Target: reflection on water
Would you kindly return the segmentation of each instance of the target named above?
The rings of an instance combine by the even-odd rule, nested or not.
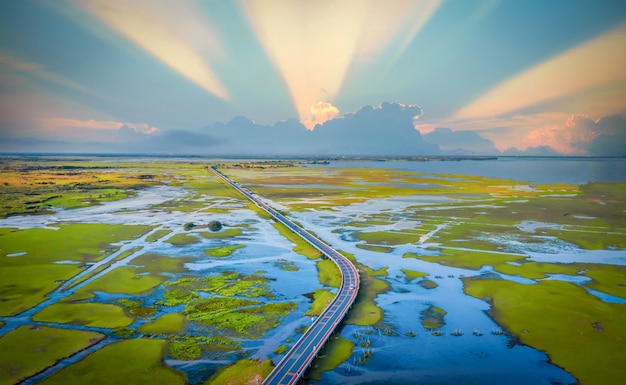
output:
[[[557,158],[527,157],[523,158],[505,157],[491,160],[429,161],[390,161],[386,162],[366,161],[359,161],[331,162],[330,166],[339,167],[392,168],[420,172],[442,174],[460,174],[523,181],[542,184],[553,183],[581,184],[593,181],[626,181],[626,158]]]

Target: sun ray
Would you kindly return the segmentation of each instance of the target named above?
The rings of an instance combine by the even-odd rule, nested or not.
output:
[[[606,34],[580,45],[510,78],[494,87],[455,113],[451,120],[470,119],[500,115],[517,111],[524,108],[571,95],[612,83],[623,81],[626,77],[626,24]]]

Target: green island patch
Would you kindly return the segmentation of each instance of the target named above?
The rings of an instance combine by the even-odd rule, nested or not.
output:
[[[185,324],[185,320],[183,315],[178,313],[168,313],[170,314],[165,314],[150,323],[145,324],[139,327],[138,330],[140,333],[157,335],[166,334],[171,334],[183,332]]]
[[[311,379],[317,381],[321,381],[321,376],[324,372],[335,369],[342,363],[346,361],[352,355],[354,348],[354,342],[339,336],[334,336],[329,339],[320,352],[319,358],[315,361],[315,365],[304,375]]]
[[[420,312],[420,319],[423,327],[428,330],[433,330],[441,328],[445,324],[444,317],[447,313],[446,311],[438,307],[432,305],[425,309]]]
[[[200,241],[197,237],[184,233],[176,233],[164,241],[173,244],[171,245],[180,246],[184,246],[192,244],[199,243]]]
[[[205,337],[205,336],[181,336],[170,339],[168,346],[168,352],[175,360],[197,360],[210,353],[225,351],[228,352],[236,350],[240,348],[242,344],[242,341],[233,340],[220,336]]]
[[[342,281],[341,273],[338,267],[332,260],[328,259],[321,259],[316,262],[317,267],[318,271],[318,279],[320,283],[324,285],[338,288],[341,287]]]
[[[283,259],[281,259],[274,262],[274,266],[276,266],[283,270],[288,271],[299,271],[300,269],[296,263],[292,261],[288,261]]]
[[[418,278],[430,275],[428,273],[420,272],[412,270],[406,269],[401,269],[401,271],[405,274],[406,280],[410,282],[411,281],[417,278]]]
[[[407,232],[377,231],[371,232],[355,232],[354,237],[369,244],[380,245],[394,245],[413,244],[419,242],[421,235]]]
[[[221,258],[230,256],[234,251],[241,249],[245,247],[245,245],[234,245],[230,246],[227,246],[209,249],[205,250],[205,254],[209,256]]]
[[[15,384],[53,365],[58,361],[103,340],[106,336],[101,333],[49,327],[45,326],[21,326],[0,337],[0,384],[5,385]]]
[[[155,231],[151,234],[146,237],[146,241],[149,242],[155,242],[172,232],[171,231],[171,230],[164,229],[160,229]]]
[[[0,291],[3,295],[3,300],[0,304],[0,315],[9,316],[25,311],[43,301],[48,293],[56,289],[64,282],[83,271],[86,263],[99,261],[117,250],[118,246],[112,246],[111,243],[134,239],[146,233],[151,227],[143,226],[89,224],[60,224],[57,230],[41,228],[19,230],[0,227],[0,242],[2,254],[0,258]],[[69,261],[77,263],[53,263],[61,261]],[[20,256],[9,257],[20,253],[27,253]]]
[[[39,322],[50,322],[66,324],[70,323],[92,327],[111,328],[123,327],[131,324],[134,320],[126,315],[122,307],[110,304],[90,303],[57,303],[49,306],[34,315],[33,320]]]
[[[298,235],[294,233],[289,229],[281,223],[273,221],[272,224],[279,232],[283,236],[287,239],[294,244],[293,251],[306,257],[313,260],[317,259],[321,257],[321,253],[315,248],[310,245],[303,239]]]
[[[313,301],[310,308],[304,315],[309,316],[318,316],[322,313],[325,308],[329,306],[330,302],[335,298],[336,294],[324,289],[316,289],[313,295]]]
[[[418,284],[424,288],[429,290],[438,287],[438,284],[435,282],[431,280],[427,279],[423,279],[418,282]]]
[[[386,246],[376,245],[372,245],[365,243],[366,244],[359,243],[355,245],[358,248],[370,251],[378,252],[383,253],[389,253],[393,251],[393,248]]]
[[[520,339],[522,343],[544,351],[548,354],[552,362],[573,374],[581,384],[610,383],[619,383],[626,375],[626,368],[623,364],[623,353],[626,331],[626,316],[624,305],[605,303],[575,284],[555,280],[541,281],[537,284],[527,285],[501,280],[463,278],[466,294],[489,301],[491,305],[490,313],[494,320]]]
[[[378,276],[387,276],[387,266],[376,271],[364,265],[357,263],[356,265],[360,272],[360,288],[353,306],[347,314],[344,323],[362,326],[370,326],[379,324],[383,318],[383,310],[377,306],[374,300],[380,294],[387,292],[390,286],[387,281],[375,277]],[[344,255],[349,254],[344,252]]]
[[[442,248],[439,256],[419,256],[412,253],[405,253],[402,258],[417,258],[429,262],[433,262],[448,266],[477,270],[486,265],[494,266],[509,262],[519,262],[525,260],[524,256],[516,254],[501,253],[479,250],[454,249],[450,248]]]
[[[164,365],[162,361],[167,341],[155,339],[136,338],[112,343],[89,355],[82,360],[59,371],[39,383],[43,385],[73,385],[92,384],[97,385],[134,383],[135,384],[164,384],[173,385],[186,383],[186,376],[182,373]]]
[[[220,369],[203,384],[208,385],[222,385],[245,384],[260,384],[269,374],[273,369],[272,361],[269,359],[260,362],[256,360],[246,359],[238,361],[232,365]]]

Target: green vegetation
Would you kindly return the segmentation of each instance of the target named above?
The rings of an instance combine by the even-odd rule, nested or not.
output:
[[[411,281],[414,279],[421,277],[427,276],[429,275],[428,273],[420,272],[412,270],[406,269],[401,269],[401,271],[405,274],[406,280],[410,282]]]
[[[354,345],[351,341],[339,336],[333,336],[328,341],[320,353],[320,358],[316,359],[316,363],[307,374],[309,378],[317,381],[321,380],[321,375],[325,372],[336,368],[353,354]]]
[[[201,336],[197,337],[185,336],[181,336],[171,340],[168,346],[168,352],[174,359],[181,360],[197,360],[207,353],[219,351],[225,351],[229,352],[240,348],[242,344],[241,341],[232,340],[219,336],[207,337]]]
[[[88,273],[79,278],[74,280],[71,285],[64,289],[68,290],[78,285],[83,282],[88,280],[105,270],[111,267],[115,263],[141,250],[144,247],[136,247],[125,251],[121,253],[116,257],[108,262],[99,266],[98,268],[94,269]]]
[[[415,258],[431,262],[435,262],[440,264],[469,269],[477,270],[486,265],[495,266],[503,264],[507,262],[522,262],[526,257],[517,254],[497,253],[479,250],[462,250],[447,248],[442,248],[440,256],[418,256],[412,253],[405,253],[402,258]]]
[[[228,246],[216,248],[205,250],[205,253],[210,256],[219,258],[226,257],[230,256],[233,252],[239,249],[241,249],[245,247],[245,245],[231,245],[233,246]]]
[[[18,383],[25,379],[54,364],[59,360],[69,356],[98,342],[106,337],[101,333],[55,328],[44,326],[39,327],[31,326],[21,326],[0,338],[0,384],[7,385]]]
[[[82,271],[83,263],[99,261],[117,250],[108,243],[137,238],[151,228],[147,226],[137,226],[90,224],[62,224],[55,230],[39,228],[23,230],[0,228],[1,254],[0,259],[0,291],[3,295],[3,300],[0,304],[0,315],[8,316],[20,313],[43,301],[48,293],[57,288],[64,282]],[[53,264],[60,261],[72,261],[78,264]],[[21,256],[8,257],[20,253],[27,253]]]
[[[321,257],[321,253],[316,249],[310,245],[299,236],[291,231],[287,227],[282,224],[278,222],[273,222],[272,224],[279,232],[283,236],[287,239],[294,244],[293,251],[306,257],[313,260],[317,259]]]
[[[139,333],[160,335],[161,334],[170,334],[182,332],[184,329],[185,321],[183,315],[178,313],[169,313],[157,318],[154,322],[142,325],[138,329]]]
[[[342,281],[341,273],[339,269],[332,260],[328,259],[323,259],[318,261],[317,260],[317,265],[319,282],[327,286],[335,287],[340,288]]]
[[[205,382],[205,385],[222,385],[245,384],[259,384],[268,376],[272,369],[272,361],[268,359],[262,362],[257,361],[255,360],[245,359],[239,361],[232,365],[221,369]]]
[[[170,231],[172,230],[160,229],[149,235],[146,239],[147,242],[155,242],[165,236],[172,232]]]
[[[171,243],[172,244],[176,246],[183,246],[193,244],[200,242],[200,241],[197,237],[183,233],[178,233],[168,238],[165,242]]]
[[[93,292],[100,291],[109,293],[130,294],[128,295],[145,294],[165,281],[168,277],[152,275],[145,275],[141,270],[131,266],[123,266],[111,270],[101,277],[89,283],[76,291],[77,298],[88,298],[93,297]]]
[[[143,307],[141,300],[134,300],[126,298],[118,300],[118,304],[124,306],[129,314],[135,316],[144,317],[149,316],[156,313],[157,309],[153,306],[149,307]]]
[[[298,271],[299,267],[293,261],[289,261],[282,259],[277,261],[273,264],[283,270],[290,271]]]
[[[250,275],[244,276],[236,272],[223,272],[222,274],[208,277],[185,277],[165,284],[168,289],[163,296],[164,300],[157,303],[167,306],[185,305],[184,316],[190,321],[198,322],[228,335],[244,338],[259,338],[279,324],[279,320],[298,306],[294,303],[271,303],[263,304],[257,300],[245,299],[240,297],[253,298],[262,297],[273,298],[268,285],[268,279],[257,275]],[[198,292],[209,292],[214,296],[207,298],[200,298]]]
[[[79,362],[65,368],[40,382],[41,385],[76,385],[89,384],[98,385],[135,383],[133,384],[186,384],[186,379],[184,374],[166,366],[162,363],[166,340],[137,338],[113,343],[91,354]]]
[[[313,302],[309,310],[304,315],[311,316],[319,316],[323,311],[335,297],[335,294],[327,290],[321,289],[316,289],[313,295]]]
[[[389,253],[393,251],[393,248],[386,246],[374,245],[357,243],[356,246],[358,248],[371,251],[385,253]]]
[[[435,282],[431,280],[427,279],[423,279],[418,282],[419,285],[426,289],[433,289],[439,286],[438,285],[436,282]]]
[[[109,293],[134,295],[146,293],[163,283],[168,279],[167,273],[175,273],[184,271],[184,263],[188,262],[192,259],[185,257],[181,257],[173,258],[150,253],[146,253],[135,258],[131,261],[133,265],[117,267],[89,283],[76,291],[75,295],[68,299],[73,301],[93,298],[94,292],[99,291]]]
[[[69,209],[97,205],[105,202],[123,199],[137,194],[133,191],[159,184],[170,178],[164,175],[146,177],[130,170],[113,170],[109,167],[101,165],[91,165],[75,160],[45,160],[40,158],[32,161],[23,159],[15,160],[4,160],[0,165],[0,184],[3,188],[0,198],[0,217],[23,214],[31,214],[52,213],[54,208],[65,208]]]
[[[214,232],[217,232],[221,230],[223,226],[221,222],[214,220],[209,223],[208,226],[209,229]]]
[[[284,345],[282,345],[280,346],[274,350],[274,353],[280,355],[284,353],[288,350],[288,346]]]
[[[344,323],[365,326],[370,326],[379,324],[383,318],[383,310],[377,306],[374,300],[379,294],[386,292],[389,288],[389,282],[375,277],[380,276],[387,276],[386,267],[376,271],[364,265],[357,263],[361,278],[359,292],[355,302],[345,319]],[[348,253],[341,253],[345,255]]]
[[[358,239],[364,241],[370,244],[387,245],[395,245],[410,244],[417,243],[421,235],[407,232],[395,232],[387,231],[385,232],[358,232],[353,235]]]
[[[112,328],[128,326],[133,322],[133,319],[127,316],[122,308],[113,304],[85,303],[70,304],[64,303],[59,303],[50,305],[34,315],[32,320],[40,322],[70,323],[93,327]]]
[[[429,330],[438,329],[445,325],[444,317],[447,313],[446,311],[440,308],[431,305],[426,309],[420,312],[420,317],[422,325],[424,328]]]
[[[244,300],[229,298],[210,298],[196,300],[187,306],[184,313],[190,321],[196,321],[215,328],[223,333],[236,337],[253,339],[262,337],[268,331],[278,326],[280,319],[297,308],[297,304],[292,302],[259,304],[258,301]]]
[[[626,375],[626,368],[622,362],[624,342],[626,331],[626,313],[623,305],[605,303],[585,292],[583,288],[567,282],[551,280],[532,285],[525,285],[503,280],[477,279],[464,278],[465,292],[477,298],[489,300],[492,304],[491,316],[510,332],[518,337],[522,343],[544,351],[550,356],[551,361],[573,374],[582,384],[609,383],[619,383]]]

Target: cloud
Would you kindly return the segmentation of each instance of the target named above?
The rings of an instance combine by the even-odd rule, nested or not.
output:
[[[310,107],[311,117],[308,121],[301,122],[309,129],[312,130],[316,125],[321,124],[336,117],[340,112],[338,108],[330,103],[326,102],[318,102]]]
[[[279,122],[271,126],[259,125],[244,117],[238,117],[225,124],[218,123],[206,128],[208,134],[223,140],[223,144],[212,150],[218,154],[308,155],[431,155],[440,153],[437,146],[423,141],[420,133],[413,126],[413,120],[422,113],[421,107],[414,105],[404,105],[396,103],[382,103],[379,107],[365,106],[354,112],[327,121],[315,127],[313,131],[307,130],[305,126],[295,119]]]
[[[228,99],[228,94],[210,65],[210,60],[221,57],[223,53],[215,34],[205,20],[199,18],[199,11],[192,2],[185,0],[173,2],[140,0],[129,2],[123,2],[103,0],[89,0],[81,1],[75,0],[75,6],[89,14],[189,80],[210,93],[224,100]]]
[[[265,51],[284,80],[300,120],[308,123],[310,116],[310,107],[320,100],[334,101],[341,89],[348,71],[357,60],[362,66],[384,52],[391,43],[397,43],[399,53],[404,49],[440,5],[440,0],[415,1],[411,0],[348,0],[340,1],[326,0],[310,1],[288,0],[260,0],[256,1],[240,1],[241,6]]]
[[[451,119],[458,120],[496,116],[516,111],[545,102],[605,86],[612,83],[623,81],[626,76],[626,67],[623,62],[626,55],[626,25],[618,29],[580,45],[510,78],[494,87],[469,104],[457,111]]]
[[[468,155],[489,155],[500,154],[492,141],[483,137],[477,131],[452,131],[450,128],[438,127],[431,132],[423,136],[425,141],[438,145],[441,150],[447,154]]]
[[[160,130],[145,123],[134,123],[122,122],[110,120],[102,121],[90,119],[91,120],[83,120],[64,118],[42,118],[37,120],[41,128],[48,130],[55,130],[55,131],[67,129],[96,130],[118,130],[123,127],[130,129],[138,133],[149,135],[157,132]]]

